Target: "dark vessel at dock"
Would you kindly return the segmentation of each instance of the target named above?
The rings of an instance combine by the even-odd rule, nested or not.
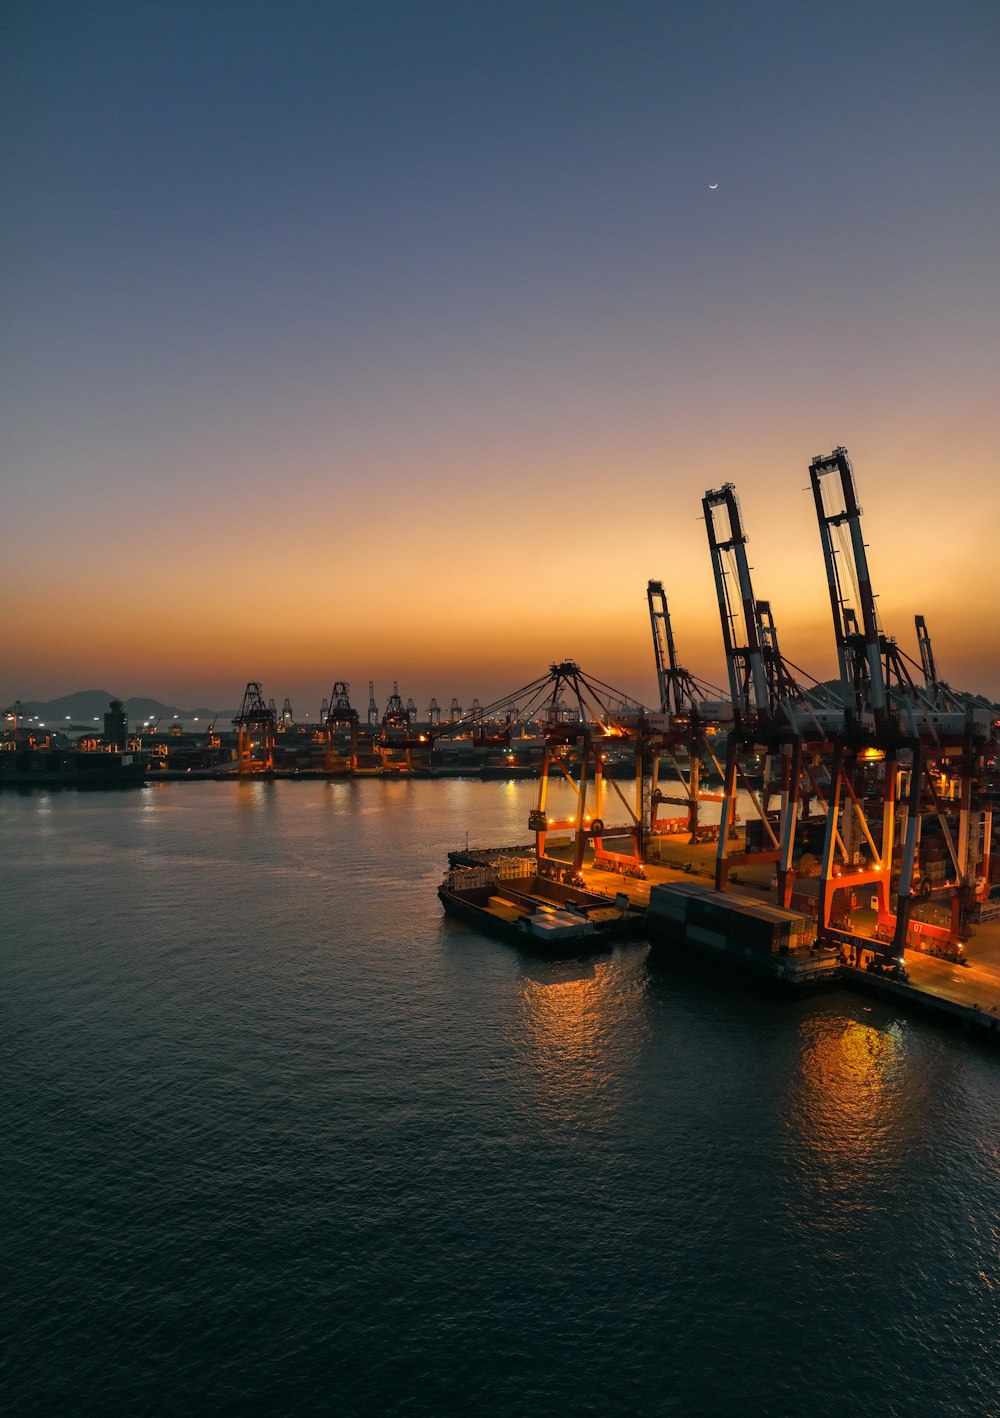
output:
[[[127,719],[121,699],[112,699],[104,716],[104,734],[88,732],[75,742],[41,723],[34,726],[25,723],[24,711],[19,701],[3,713],[5,727],[0,735],[0,787],[35,787],[113,788],[137,786],[145,781],[148,759],[129,735]]]
[[[141,754],[48,747],[22,747],[0,754],[0,787],[67,787],[87,789],[124,788],[141,786],[147,779],[146,760]]]
[[[841,958],[837,948],[815,945],[815,927],[810,918],[798,912],[782,909],[741,893],[723,893],[695,882],[670,882],[652,886],[644,931],[654,948],[681,960],[707,964],[717,971],[797,993],[834,985],[841,977]]]

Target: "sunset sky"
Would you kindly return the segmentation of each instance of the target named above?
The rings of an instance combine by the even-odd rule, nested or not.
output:
[[[397,679],[404,698],[487,702],[565,657],[650,703],[656,696],[645,581],[663,579],[682,661],[715,684],[726,677],[700,498],[732,480],[743,504],[757,595],[771,600],[785,653],[820,679],[836,668],[830,610],[807,468],[812,456],[846,444],[854,465],[883,626],[915,657],[914,612],[926,616],[941,675],[955,685],[1000,698],[1000,259],[1000,9],[993,0],[685,4],[639,0],[335,0],[33,3],[3,7],[0,88],[3,146],[0,505],[1,702],[93,689],[229,708],[250,678],[306,716],[341,678],[363,711],[371,678],[381,704]]]

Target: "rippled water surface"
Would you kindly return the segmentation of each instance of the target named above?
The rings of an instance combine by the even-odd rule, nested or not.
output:
[[[435,893],[449,845],[525,840],[530,784],[453,782],[178,784],[125,793],[0,794],[0,1009],[3,1093],[2,1411],[19,1414],[637,1415],[997,1415],[1000,1403],[1000,1056],[845,993],[793,1004],[747,995],[652,961],[642,942],[576,962],[546,963],[443,919]]]

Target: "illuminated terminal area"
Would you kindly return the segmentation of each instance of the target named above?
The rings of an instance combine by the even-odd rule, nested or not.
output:
[[[916,957],[984,969],[996,933],[995,966],[1000,973],[1000,854],[993,809],[1000,791],[1000,707],[941,679],[925,616],[915,614],[916,656],[911,658],[879,624],[853,471],[845,448],[811,460],[809,473],[831,606],[838,675],[823,684],[782,655],[773,605],[758,596],[747,555],[748,538],[734,484],[707,490],[702,501],[725,656],[725,688],[702,682],[682,667],[662,581],[648,581],[647,598],[658,702],[648,706],[566,660],[498,700],[464,709],[454,697],[444,712],[435,697],[423,712],[394,685],[381,704],[370,681],[365,711],[356,708],[348,681],[335,679],[315,718],[297,719],[287,697],[279,710],[258,681],[247,682],[238,711],[203,722],[156,718],[130,723],[119,699],[88,724],[54,725],[11,706],[0,743],[0,784],[116,783],[271,775],[303,781],[313,778],[474,775],[532,779],[538,786],[525,827],[535,877],[579,890],[604,881],[654,916],[662,900],[665,920],[714,919],[703,931],[721,950],[728,928],[710,903],[662,897],[656,888],[679,878],[708,880],[713,891],[750,893],[804,921],[810,949],[831,952],[838,965],[903,982]],[[460,868],[488,873],[495,848]]]

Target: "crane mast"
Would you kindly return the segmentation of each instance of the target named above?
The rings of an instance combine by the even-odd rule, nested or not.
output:
[[[938,680],[930,636],[923,615],[915,615],[915,625],[922,668],[926,687],[933,692],[938,688]]]
[[[697,687],[691,674],[678,664],[668,605],[662,582],[658,580],[649,580],[647,584],[647,599],[652,633],[661,713],[681,717],[688,717],[697,713]]]
[[[727,482],[720,490],[707,490],[702,501],[718,600],[733,708],[737,723],[746,723],[753,715],[767,712],[768,697],[756,608],[746,550],[746,537],[734,485]]]
[[[875,603],[860,522],[862,514],[857,498],[852,468],[845,447],[836,447],[830,455],[813,457],[809,470],[824,555],[833,618],[846,728],[858,726],[869,713],[880,730],[887,719],[887,690],[882,664],[883,641],[878,627]],[[840,531],[846,529],[846,540]]]

